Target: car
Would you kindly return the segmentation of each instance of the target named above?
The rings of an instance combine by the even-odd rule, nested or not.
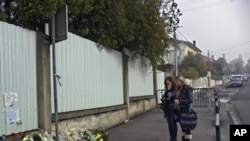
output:
[[[231,75],[229,82],[228,87],[242,87],[243,85],[243,75],[239,74],[235,75]]]
[[[243,80],[246,81],[248,80],[248,77],[247,76],[243,76]]]

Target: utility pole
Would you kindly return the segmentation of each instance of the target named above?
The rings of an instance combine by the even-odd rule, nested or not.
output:
[[[211,65],[210,53],[208,49],[208,55],[207,53],[208,61],[208,65],[207,63],[208,67],[208,71],[210,71],[210,63]]]
[[[226,61],[225,58],[225,54],[223,54],[223,74],[225,73],[225,69],[226,63],[225,65]]]
[[[224,79],[226,68],[225,69],[226,65],[225,54],[223,54],[223,68],[222,72],[223,74],[222,79],[223,77],[223,83],[225,83]]]
[[[175,54],[175,69],[176,73],[175,71],[176,76],[178,76],[178,62],[177,58],[178,60],[177,53],[177,49],[176,36],[176,29],[174,26],[174,40]]]
[[[208,81],[207,80],[208,84],[208,88],[210,88],[211,84],[211,76],[210,67],[211,61],[214,61],[210,59],[210,53],[208,49],[208,65],[207,63],[208,67],[207,77]]]

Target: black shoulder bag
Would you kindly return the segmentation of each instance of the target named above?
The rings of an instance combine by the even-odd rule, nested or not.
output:
[[[182,113],[180,113],[179,119],[181,127],[183,130],[194,130],[196,128],[197,122],[198,117],[197,119],[197,114],[191,107],[190,110],[186,112]]]

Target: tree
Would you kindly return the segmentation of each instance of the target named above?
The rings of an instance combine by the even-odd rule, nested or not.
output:
[[[244,68],[244,72],[250,74],[250,57],[247,63]]]
[[[239,57],[231,61],[230,63],[232,67],[231,70],[232,73],[243,73],[243,68],[244,62],[241,55]]]
[[[126,47],[133,51],[135,56],[139,56],[142,55],[146,57],[150,60],[152,65],[155,65],[160,62],[163,62],[163,57],[165,57],[165,50],[167,47],[169,38],[165,30],[166,25],[163,18],[160,17],[159,12],[159,6],[160,4],[158,0],[151,0],[145,1],[142,3],[134,3],[134,0],[128,0],[131,2],[126,6],[131,8],[131,9],[127,11],[127,17],[131,30],[132,31],[129,31],[128,35],[132,36],[133,40],[128,42]]]
[[[194,69],[196,68],[190,67],[189,66],[187,70],[182,69],[181,71],[181,75],[182,75],[186,78],[194,79],[198,79],[199,77],[199,72],[196,70]]]
[[[212,74],[216,74],[216,75],[220,73],[218,73],[217,64],[215,60],[207,60],[205,63],[207,67],[206,66],[207,70],[208,72],[209,70]]]
[[[218,58],[215,64],[215,66],[219,75],[224,75],[226,73],[227,67],[227,63],[225,59],[226,58],[221,58],[223,57],[219,58]]]
[[[165,51],[168,45],[170,29],[177,26],[179,19],[177,18],[180,14],[179,10],[176,12],[177,4],[172,0],[96,0],[42,0],[44,1],[36,0],[20,0],[16,1],[10,0],[0,0],[1,5],[0,12],[0,20],[34,30],[44,31],[44,24],[48,21],[58,8],[64,4],[68,4],[69,31],[78,35],[96,42],[100,45],[107,47],[116,49],[121,51],[125,47],[132,51],[135,57],[142,55],[148,58],[152,65],[162,62],[165,55]],[[165,7],[173,7],[169,9],[164,9],[165,13],[161,17],[160,8]],[[172,12],[167,12],[167,10],[172,10]]]
[[[62,0],[42,0],[44,1],[38,0],[16,0],[18,1],[12,0],[1,0],[0,2],[2,6],[0,10],[0,20],[9,22],[9,23],[21,26],[27,28],[35,30],[39,30],[44,31],[44,23],[49,21],[48,20],[55,12],[57,8],[61,3],[62,5]]]
[[[201,55],[199,54],[194,55],[190,54],[191,55],[186,56],[181,63],[179,68],[180,68],[181,75],[187,75],[184,77],[188,78],[195,79],[197,78],[195,73],[198,72],[198,77],[200,77],[205,76],[207,72],[206,73],[206,69],[207,71],[205,63]],[[190,72],[192,72],[195,74],[190,75]]]
[[[172,32],[176,31],[179,26],[178,25],[180,21],[179,18],[182,14],[180,10],[179,8],[178,10],[178,4],[174,1],[176,0],[161,0],[163,1],[162,4],[162,13],[163,17],[167,22],[168,24],[167,29],[168,33],[172,33]]]

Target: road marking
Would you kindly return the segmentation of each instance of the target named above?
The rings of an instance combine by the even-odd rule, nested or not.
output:
[[[223,90],[219,95],[220,95],[220,102],[225,103],[229,102],[230,101],[232,96],[236,94],[239,90],[240,89],[227,89]]]

